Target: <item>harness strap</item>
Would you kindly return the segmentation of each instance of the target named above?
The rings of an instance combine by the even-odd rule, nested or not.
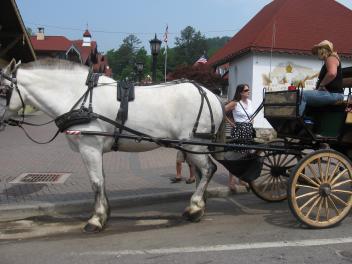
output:
[[[117,115],[115,120],[119,123],[123,125],[124,125],[128,118],[128,109],[129,101],[135,100],[134,99],[134,87],[132,83],[127,81],[121,81],[117,83],[117,100],[120,101],[120,106],[118,110]],[[117,129],[116,126],[114,132],[115,135],[115,139],[113,144],[111,148],[114,151],[118,151],[119,145],[118,146],[119,137],[118,135],[122,133],[123,129],[119,127],[119,133],[117,133]]]
[[[102,75],[98,73],[94,73],[92,67],[90,67],[86,82],[86,84],[88,87],[88,88],[85,94],[80,98],[78,102],[83,98],[83,100],[80,108],[82,109],[84,106],[89,95],[89,104],[88,108],[92,113],[93,109],[92,107],[93,89],[95,87],[97,87],[100,75]],[[71,109],[72,110],[73,110],[75,106]]]
[[[206,93],[203,89],[198,83],[191,81],[191,82],[198,90],[201,96],[201,103],[198,114],[196,120],[195,124],[194,124],[192,132],[195,137],[206,139],[210,139],[208,138],[214,139],[215,135],[215,126],[213,114],[211,106],[208,98]],[[200,119],[204,104],[204,100],[206,101],[210,113],[211,123],[211,132],[209,133],[198,133],[196,132],[199,124],[199,119]]]
[[[60,132],[60,130],[57,130],[57,131],[52,138],[47,141],[43,142],[38,141],[31,137],[28,133],[22,126],[21,124],[17,124],[17,126],[21,128],[24,132],[28,139],[29,139],[33,142],[39,144],[47,144],[51,142],[57,137]]]
[[[129,132],[138,136],[146,136],[150,137],[150,136],[146,134],[130,128],[118,122],[108,118],[99,114],[93,113],[92,115],[97,118],[101,120],[111,124],[120,129]]]

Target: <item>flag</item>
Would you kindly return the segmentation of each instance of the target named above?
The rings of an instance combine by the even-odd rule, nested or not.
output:
[[[194,63],[197,64],[203,64],[207,63],[207,58],[204,54]]]
[[[168,25],[167,25],[165,30],[164,37],[164,42],[167,43],[168,41]]]

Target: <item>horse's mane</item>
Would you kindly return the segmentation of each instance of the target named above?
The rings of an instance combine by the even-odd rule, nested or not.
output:
[[[41,59],[27,63],[21,65],[21,68],[26,69],[40,68],[43,69],[62,69],[71,70],[75,68],[87,69],[87,66],[74,62],[62,59],[52,58],[43,58],[45,59]]]

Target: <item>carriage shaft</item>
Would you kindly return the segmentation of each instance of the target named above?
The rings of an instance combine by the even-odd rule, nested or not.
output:
[[[129,135],[117,133],[102,132],[96,131],[86,131],[69,130],[65,131],[65,135],[73,135],[96,136],[102,136],[115,137],[134,140],[138,142],[142,141],[146,141],[153,142],[161,146],[171,148],[180,147],[183,145],[195,145],[206,146],[212,150],[216,148],[223,148],[224,152],[228,151],[241,150],[255,150],[272,151],[278,153],[283,153],[288,154],[299,155],[301,151],[304,146],[293,145],[292,148],[287,148],[287,146],[273,146],[266,144],[236,144],[222,143],[218,143],[203,141],[183,140],[164,138],[156,138],[144,136]]]

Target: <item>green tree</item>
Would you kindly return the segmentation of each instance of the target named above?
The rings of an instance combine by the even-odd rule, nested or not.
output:
[[[107,53],[108,60],[113,72],[113,77],[116,79],[122,79],[126,78],[133,79],[136,72],[135,65],[137,58],[137,54],[140,57],[146,56],[146,52],[145,52],[144,48],[140,48],[141,42],[135,35],[131,34],[124,39],[123,42],[117,50],[109,50]],[[144,50],[144,52],[142,51],[139,50]]]
[[[225,36],[223,37],[207,38],[206,41],[208,49],[208,51],[207,55],[210,57],[216,52],[224,46],[231,38],[227,36]]]
[[[176,37],[175,46],[174,51],[175,49],[175,54],[174,61],[175,65],[192,65],[202,54],[207,52],[207,46],[206,39],[204,35],[202,35],[200,31],[196,31],[193,27],[188,26],[181,31],[181,37]]]
[[[150,58],[147,54],[147,52],[143,46],[142,48],[137,51],[135,58],[135,62],[140,62],[144,64],[142,75],[142,79],[150,72],[151,66],[151,62]]]
[[[28,35],[29,36],[35,35],[34,34],[34,33],[32,29],[33,28],[27,27],[26,26],[26,31]]]

